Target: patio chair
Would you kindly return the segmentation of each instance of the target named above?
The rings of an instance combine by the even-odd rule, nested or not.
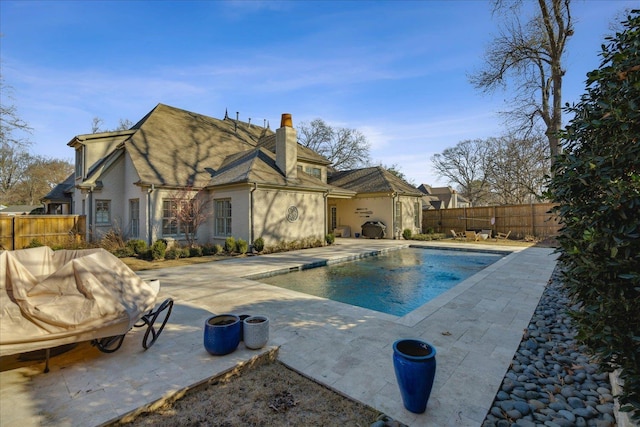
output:
[[[465,236],[467,241],[477,241],[481,238],[479,234],[474,231],[470,231],[468,230],[466,231],[465,232]]]
[[[479,235],[482,240],[486,240],[491,238],[492,236],[492,230],[490,229],[482,229]]]
[[[509,238],[511,231],[510,229],[505,235],[505,233],[497,232],[496,235],[496,241],[500,240],[501,239],[506,240]]]
[[[461,233],[456,233],[455,230],[450,230],[450,231],[452,235],[455,240],[464,240],[465,236]]]

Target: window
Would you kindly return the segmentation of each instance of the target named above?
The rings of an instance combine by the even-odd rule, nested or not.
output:
[[[215,201],[215,235],[222,236],[231,236],[232,230],[232,214],[231,199],[220,199]]]
[[[130,238],[139,238],[139,199],[130,199],[129,207],[130,209]]]
[[[96,216],[95,221],[96,225],[101,225],[110,224],[110,200],[96,200]]]
[[[176,236],[179,234],[189,234],[193,232],[194,201],[174,199],[163,199],[162,206],[162,236]]]
[[[178,228],[177,209],[178,205],[177,201],[172,199],[162,200],[162,236],[174,236],[178,234]]]
[[[82,178],[83,172],[82,174],[83,168],[83,147],[76,149],[75,154],[75,178],[77,179]]]
[[[419,229],[421,228],[420,217],[420,204],[417,202],[415,202],[414,205],[414,226]]]
[[[305,168],[305,172],[310,175],[315,177],[322,180],[321,169],[316,167],[306,166]]]

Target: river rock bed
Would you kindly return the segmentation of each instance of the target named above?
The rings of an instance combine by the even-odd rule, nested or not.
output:
[[[557,267],[543,294],[487,416],[481,426],[486,427],[518,426],[522,427],[539,426],[558,427],[575,426],[615,427],[614,404],[608,374],[598,372],[598,366],[589,355],[586,347],[575,340],[576,330],[573,321],[567,313],[571,303],[562,285]]]

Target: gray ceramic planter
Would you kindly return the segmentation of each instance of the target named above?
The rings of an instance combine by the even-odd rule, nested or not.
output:
[[[245,319],[243,323],[243,337],[245,346],[250,349],[259,349],[263,347],[267,344],[269,337],[269,319],[265,316],[257,315],[255,316],[251,316]]]

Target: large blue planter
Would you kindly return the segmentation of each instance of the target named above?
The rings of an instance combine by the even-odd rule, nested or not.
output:
[[[425,411],[432,388],[434,380],[436,368],[436,352],[435,347],[423,341],[412,339],[401,339],[393,343],[393,360],[395,373],[402,397],[405,408],[414,413],[422,413]]]
[[[217,355],[224,355],[233,352],[239,345],[241,334],[241,326],[240,319],[237,315],[231,314],[223,314],[210,317],[206,320],[204,328],[204,347],[210,354]]]

